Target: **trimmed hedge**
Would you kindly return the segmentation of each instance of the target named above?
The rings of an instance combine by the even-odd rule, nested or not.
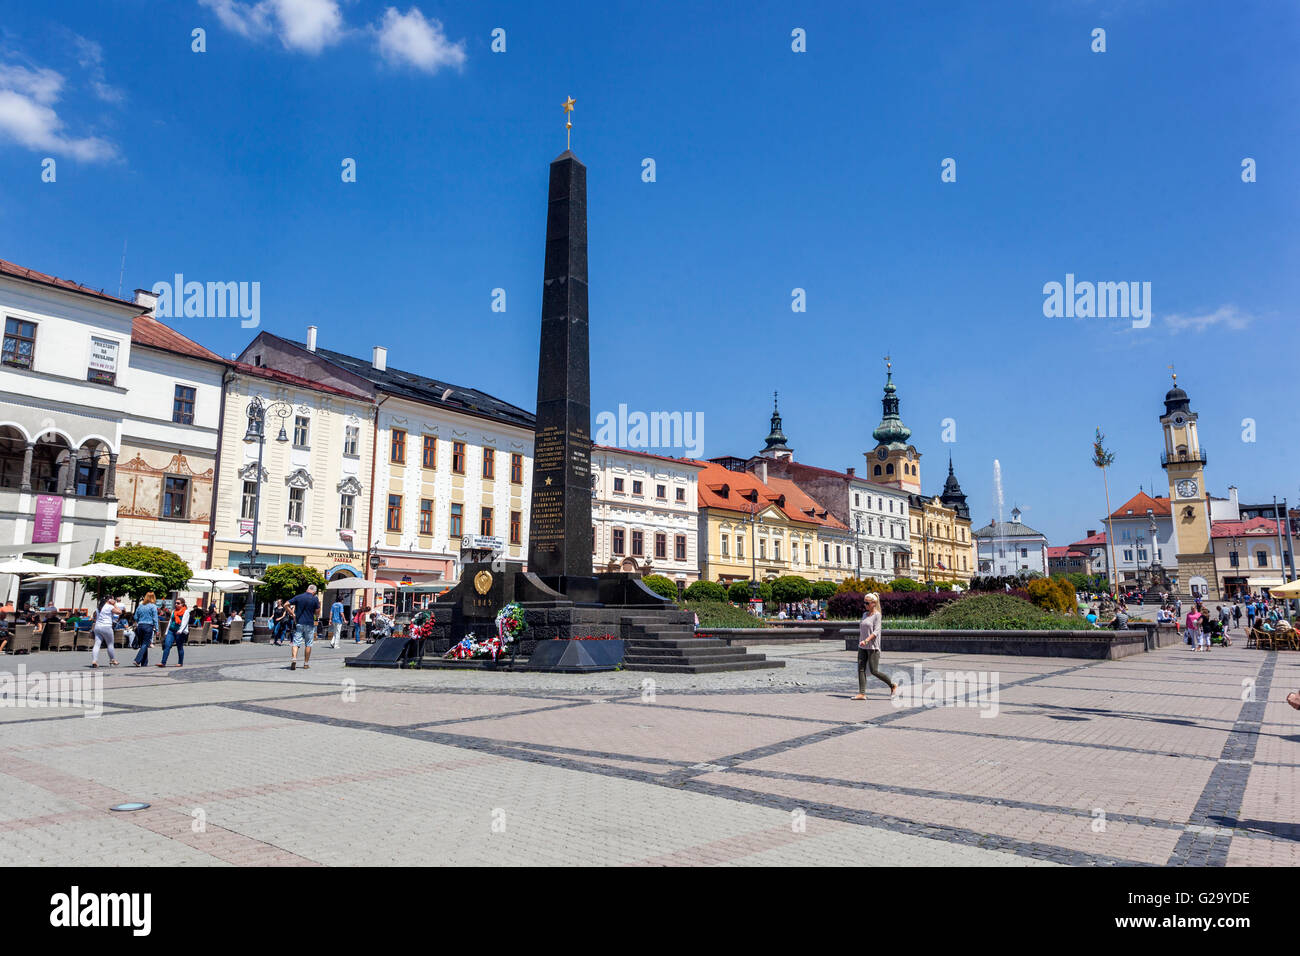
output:
[[[1042,609],[1019,597],[1006,594],[987,593],[972,595],[941,608],[929,616],[928,620],[931,627],[938,629],[977,630],[1091,630],[1091,626],[1080,616],[1065,616]]]
[[[732,583],[728,589],[728,597],[731,602],[745,605],[750,599],[750,582],[746,580]],[[762,581],[759,585],[759,598],[765,602],[772,600],[772,586],[770,582]]]
[[[670,600],[676,602],[678,595],[678,590],[675,582],[663,575],[652,574],[642,578],[643,585],[658,594]]]
[[[726,587],[720,583],[704,580],[698,580],[687,587],[685,591],[685,596],[688,602],[699,601],[709,601],[726,602],[728,598],[728,592]]]
[[[711,628],[756,628],[768,626],[765,621],[756,617],[745,610],[724,602],[710,600],[696,601],[688,600],[684,608],[693,612],[699,617],[699,629],[704,630]]]

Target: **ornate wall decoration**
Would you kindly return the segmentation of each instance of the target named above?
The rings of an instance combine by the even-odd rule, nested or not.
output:
[[[337,491],[341,494],[360,495],[362,488],[361,484],[357,478],[353,476],[348,476],[341,480],[337,486]]]
[[[309,489],[313,487],[314,482],[309,472],[304,468],[298,468],[285,477],[285,481],[286,485],[293,488]]]
[[[254,480],[254,476],[257,472],[257,466],[256,462],[248,462],[238,470],[237,474],[242,480],[247,481]],[[269,472],[264,466],[260,473],[260,479],[263,483],[269,480]]]

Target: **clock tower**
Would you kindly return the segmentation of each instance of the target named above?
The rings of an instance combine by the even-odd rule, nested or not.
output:
[[[1178,564],[1178,589],[1180,593],[1210,599],[1219,598],[1212,547],[1209,497],[1204,480],[1206,457],[1199,443],[1196,413],[1191,410],[1188,395],[1178,386],[1175,373],[1173,386],[1165,395],[1165,413],[1160,417],[1165,447],[1161,463],[1167,474],[1170,492],[1170,502]]]
[[[870,481],[911,493],[920,493],[919,464],[920,454],[909,441],[911,432],[903,423],[899,415],[900,402],[892,378],[892,364],[887,359],[887,379],[882,400],[883,415],[880,423],[871,433],[878,443],[872,451],[865,453]]]

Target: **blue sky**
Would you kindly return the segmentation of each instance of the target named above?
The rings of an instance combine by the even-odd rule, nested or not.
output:
[[[1060,544],[1101,523],[1101,478],[1088,462],[1093,428],[1102,425],[1118,458],[1111,476],[1112,503],[1164,481],[1158,420],[1172,362],[1199,415],[1212,492],[1237,484],[1244,499],[1300,498],[1295,440],[1297,255],[1296,126],[1300,8],[1288,3],[1106,2],[796,4],[456,3],[309,0],[56,2],[9,7],[0,30],[0,257],[116,292],[126,242],[125,292],[172,277],[261,283],[261,328],[299,339],[315,323],[323,345],[362,354],[385,344],[393,365],[483,389],[528,408],[534,403],[547,165],[565,147],[561,100],[576,97],[573,149],[588,167],[593,408],[703,412],[706,455],[749,454],[762,446],[774,388],[798,459],[829,467],[861,466],[879,415],[884,354],[889,353],[928,492],[941,489],[950,450],[978,524],[991,517],[993,459],[1000,459],[1007,503]],[[1045,318],[1043,286],[1070,273],[1081,280],[1151,282],[1153,319],[1146,329],[1121,319]],[[218,352],[237,352],[254,333],[230,319],[186,319],[175,326]],[[957,182],[940,182],[941,160],[956,159]],[[57,160],[57,182],[41,182],[42,158]],[[341,182],[343,158],[357,160],[357,182]],[[1243,158],[1257,161],[1257,182],[1241,182]],[[807,312],[791,312],[792,289],[806,290]],[[193,29],[206,30],[206,53],[191,51]],[[806,30],[806,53],[791,51],[793,29]],[[506,289],[506,312],[491,311],[494,288]],[[505,29],[506,52],[491,52],[493,29]],[[656,160],[656,182],[641,181],[645,157]],[[1106,30],[1106,52],[1092,52],[1094,28]],[[1244,418],[1255,421],[1255,442],[1242,441]],[[958,440],[941,440],[950,417]]]

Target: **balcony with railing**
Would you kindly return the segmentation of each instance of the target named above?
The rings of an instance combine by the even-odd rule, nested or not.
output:
[[[1204,449],[1200,448],[1195,452],[1181,451],[1171,454],[1167,452],[1161,454],[1161,466],[1166,468],[1169,464],[1180,463],[1199,463],[1203,466],[1208,465],[1208,458]]]

